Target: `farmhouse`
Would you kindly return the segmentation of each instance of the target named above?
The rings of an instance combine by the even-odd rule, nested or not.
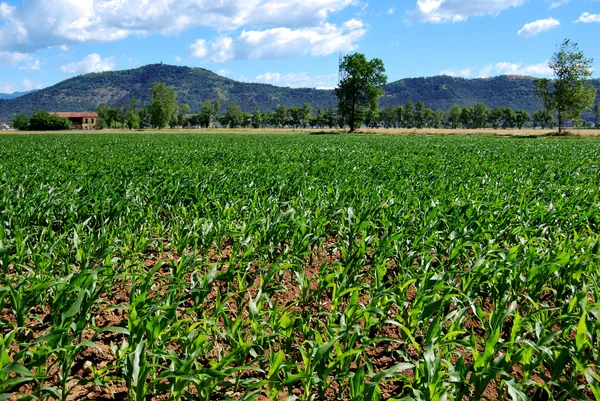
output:
[[[50,113],[56,115],[60,117],[68,118],[72,123],[72,130],[92,130],[96,129],[97,125],[98,115],[96,112],[57,112],[55,113]]]

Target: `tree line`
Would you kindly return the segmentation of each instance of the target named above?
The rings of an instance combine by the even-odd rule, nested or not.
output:
[[[356,53],[345,57],[340,66],[341,78],[339,86],[335,90],[338,100],[338,108],[347,121],[351,132],[364,123],[368,126],[376,126],[412,128],[438,128],[444,125],[451,128],[483,128],[489,126],[493,128],[521,128],[532,119],[525,110],[514,111],[509,108],[495,108],[490,111],[484,103],[477,103],[473,108],[454,105],[445,115],[441,110],[434,111],[425,107],[422,101],[414,105],[410,101],[403,107],[389,107],[383,110],[378,110],[379,98],[384,93],[383,88],[387,81],[383,62],[377,58],[369,61],[363,54]],[[598,128],[599,106],[594,104],[597,90],[589,82],[592,72],[593,60],[585,57],[576,44],[567,39],[560,45],[548,64],[556,79],[535,79],[534,84],[545,108],[534,113],[532,126],[549,127],[554,125],[553,112],[556,117],[559,134],[563,131],[567,121],[572,121],[575,128],[586,128],[586,123],[581,118],[581,112],[593,108],[595,113],[595,128]]]
[[[271,112],[262,112],[257,106],[252,113],[244,112],[235,101],[230,101],[223,111],[219,100],[204,100],[198,113],[190,114],[189,106],[185,104],[179,105],[174,103],[167,109],[159,113],[160,118],[153,116],[161,107],[152,105],[136,110],[137,101],[133,101],[129,107],[113,108],[103,105],[98,108],[99,122],[102,128],[128,128],[132,129],[145,128],[208,128],[213,127],[234,128],[345,128],[350,127],[349,119],[340,113],[338,108],[330,107],[326,109],[319,107],[315,109],[308,102],[300,107],[290,107],[280,106]],[[404,106],[388,106],[382,109],[358,110],[355,115],[355,127],[411,129],[415,128],[480,129],[486,128],[503,129],[518,129],[529,127],[546,129],[557,126],[557,121],[547,109],[537,111],[530,116],[525,110],[513,110],[509,108],[488,108],[484,103],[478,103],[471,107],[462,107],[455,105],[447,111],[428,109],[423,102],[408,101]],[[575,120],[574,127],[585,128],[585,120]],[[596,129],[600,118],[600,104],[596,109]]]
[[[131,129],[148,128],[184,127],[205,128],[214,127],[235,128],[340,128],[365,126],[369,128],[462,128],[466,129],[499,128],[510,129],[528,127],[552,128],[556,123],[550,111],[546,109],[538,111],[531,116],[524,110],[514,111],[510,108],[498,108],[490,109],[483,103],[476,103],[473,108],[455,105],[447,111],[428,109],[422,101],[415,102],[409,101],[404,105],[396,107],[390,106],[382,109],[354,107],[354,116],[344,113],[344,106],[314,109],[309,102],[300,107],[279,106],[272,112],[262,112],[257,106],[252,113],[244,112],[235,101],[230,101],[222,114],[222,106],[219,100],[205,100],[197,114],[192,114],[189,105],[177,103],[175,90],[162,83],[156,83],[151,90],[152,98],[150,105],[138,109],[138,100],[132,100],[128,106],[116,109],[102,104],[98,109],[100,128],[127,128]],[[596,107],[596,127],[597,129],[600,107]]]
[[[597,130],[600,117],[600,104],[593,104],[597,91],[589,83],[592,61],[586,58],[572,41],[565,40],[550,61],[549,66],[555,73],[556,80],[536,79],[535,84],[545,108],[536,112],[531,116],[524,110],[513,110],[507,107],[490,109],[483,103],[478,103],[471,107],[452,106],[448,111],[433,110],[420,101],[396,107],[379,108],[379,98],[383,93],[383,87],[388,80],[381,59],[367,60],[362,53],[345,56],[340,67],[342,74],[340,84],[335,91],[338,98],[338,108],[330,107],[326,110],[321,107],[314,111],[309,102],[300,107],[279,106],[273,112],[261,112],[257,106],[253,113],[245,113],[233,99],[227,106],[225,113],[221,113],[220,101],[205,100],[197,114],[192,114],[189,104],[178,104],[175,90],[164,83],[155,83],[150,91],[152,96],[150,104],[138,109],[139,101],[133,99],[129,105],[119,108],[102,105],[98,107],[98,127],[103,128],[138,128],[195,127],[264,128],[268,127],[283,128],[350,128],[350,132],[363,125],[369,128],[463,128],[467,129],[498,128],[510,129],[528,126],[544,128],[558,126],[560,134],[567,121],[572,121],[575,128],[586,128],[586,122],[581,119],[581,112],[593,108],[595,119],[594,126]],[[18,129],[42,130],[70,128],[70,122],[59,117],[40,111],[31,116],[19,115],[13,121],[13,126]]]
[[[213,127],[234,128],[346,128],[350,126],[347,118],[340,114],[337,108],[331,107],[326,109],[319,107],[315,110],[309,102],[300,107],[290,107],[280,106],[272,112],[261,112],[257,106],[253,113],[243,112],[239,105],[234,101],[229,102],[222,114],[220,100],[204,100],[198,113],[192,114],[188,104],[178,104],[172,90],[162,84],[157,84],[154,91],[159,99],[153,99],[152,103],[144,107],[139,107],[139,101],[134,99],[127,106],[115,108],[104,105],[99,106],[97,110],[99,116],[98,123],[99,128],[137,129],[148,128],[208,128]],[[455,105],[447,111],[430,109],[421,101],[415,103],[409,101],[404,105],[359,111],[355,116],[356,127],[395,129],[441,129],[481,129],[485,128],[510,129],[529,127],[547,129],[557,126],[557,121],[547,109],[537,111],[531,116],[524,110],[513,110],[509,108],[488,108],[484,103],[478,103],[471,107],[462,107]],[[71,129],[71,123],[68,119],[52,115],[44,111],[38,111],[32,116],[20,115],[13,118],[13,128],[21,130],[43,131]],[[594,127],[599,128],[598,123],[600,119],[600,104],[596,104],[594,108],[596,118]],[[574,127],[585,128],[585,121],[581,120],[575,122]],[[163,97],[162,91],[169,94]]]

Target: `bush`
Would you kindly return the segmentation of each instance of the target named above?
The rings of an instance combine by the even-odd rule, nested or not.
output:
[[[29,129],[30,119],[31,118],[27,115],[22,113],[13,118],[12,123],[12,127],[17,130],[21,131],[25,131]]]
[[[72,122],[67,118],[56,116],[58,115],[51,114],[46,111],[36,111],[30,120],[29,130],[34,131],[51,131],[70,130],[72,127]]]

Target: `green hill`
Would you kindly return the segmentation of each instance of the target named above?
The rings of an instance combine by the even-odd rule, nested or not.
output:
[[[0,117],[6,118],[22,112],[31,113],[38,109],[53,111],[84,111],[95,110],[98,105],[106,103],[114,107],[126,105],[133,98],[139,99],[142,105],[150,102],[149,88],[156,82],[163,82],[176,89],[179,103],[188,103],[196,113],[205,99],[219,99],[224,106],[233,98],[246,112],[252,112],[257,105],[263,111],[270,111],[281,105],[288,107],[299,106],[308,101],[315,107],[319,106],[328,107],[336,104],[335,94],[331,90],[301,89],[283,88],[265,84],[244,83],[220,76],[204,69],[154,64],[131,70],[87,74],[69,79],[50,87],[11,100],[0,100]],[[504,76],[482,79],[467,79],[444,76],[405,79],[388,84],[385,89],[385,94],[381,99],[381,106],[405,104],[408,99],[414,102],[422,100],[429,108],[447,110],[453,105],[472,106],[479,101],[490,107],[510,107],[514,109],[524,109],[531,113],[541,108],[531,77]],[[593,84],[600,89],[600,80],[594,80]]]

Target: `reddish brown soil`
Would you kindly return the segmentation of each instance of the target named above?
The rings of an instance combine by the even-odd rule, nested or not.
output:
[[[127,390],[111,348],[120,347],[125,340],[125,336],[117,333],[105,332],[93,338],[94,330],[89,330],[82,340],[93,340],[96,347],[87,347],[78,355],[71,373],[69,401],[90,400],[127,400]],[[306,304],[301,304],[302,291],[296,279],[289,270],[283,270],[278,281],[267,284],[281,289],[277,292],[277,300],[280,307],[289,307],[290,311],[307,314],[316,314],[320,312],[332,312],[332,301],[328,292],[317,294],[317,277],[323,268],[328,268],[343,257],[337,247],[337,241],[333,239],[326,242],[320,250],[316,245],[311,254],[307,256],[304,272],[308,284]],[[366,346],[363,358],[367,358],[376,373],[393,367],[399,363],[409,361],[416,362],[423,357],[406,339],[400,328],[391,324],[385,324],[373,336],[395,340],[379,342],[376,346]],[[93,324],[99,328],[116,327],[127,327],[127,310],[130,305],[131,281],[115,282],[109,292],[103,295],[96,309]],[[172,276],[171,270],[180,260],[179,256],[171,253],[155,253],[143,261],[144,267],[149,270],[161,263],[161,267],[154,274],[153,297],[162,297],[166,292]],[[256,298],[261,266],[251,262],[247,268],[249,284],[247,289],[226,301],[231,319],[237,318],[233,311],[241,310],[243,319],[249,318],[247,304],[251,296]],[[233,246],[227,245],[220,252],[214,247],[205,258],[222,273],[227,273]],[[51,311],[47,308],[33,311],[40,318],[26,322],[32,341],[44,334],[47,326],[39,323],[48,321]],[[383,399],[412,395],[404,381],[393,380],[381,385]],[[202,307],[205,310],[211,310],[219,294],[226,291],[226,283],[215,281]],[[464,329],[468,331],[474,330],[479,338],[485,339],[486,333],[480,320],[469,311]],[[325,400],[348,399],[348,392],[336,381],[327,391]],[[403,295],[408,311],[418,295],[417,287],[412,283]],[[489,400],[505,399],[506,394],[498,394],[496,387],[492,382],[482,395]],[[467,364],[473,363],[472,354],[458,345],[453,360],[455,364],[461,355]],[[185,301],[184,308],[177,313],[182,318],[193,316],[195,306],[190,298]],[[293,386],[289,395],[286,391],[277,397],[283,401],[290,395],[302,396],[303,390]],[[15,318],[9,310],[3,309],[0,314],[0,319],[15,324]],[[229,345],[218,339],[213,339],[216,358],[219,349],[228,349]],[[264,374],[243,372],[241,378],[255,377],[261,380],[267,379]],[[44,384],[53,385],[59,382],[55,369]],[[485,298],[479,301],[484,311],[491,312],[494,308]],[[388,264],[388,280],[392,280],[396,266],[393,261]],[[421,331],[413,334],[419,343],[429,327],[423,327]],[[406,370],[400,374],[410,381],[414,380],[414,371]],[[368,294],[361,291],[358,299],[365,305],[369,303]],[[389,312],[393,315],[400,313],[403,305],[392,305]],[[512,319],[504,328],[503,338],[508,338],[512,325]],[[31,385],[25,385],[17,390],[25,394],[33,391]],[[515,366],[513,376],[517,379],[522,378],[521,367]],[[167,393],[147,397],[153,400],[167,399]],[[169,349],[175,352],[181,351],[179,344],[170,344]],[[369,269],[372,255],[367,255],[364,269]],[[372,283],[364,277],[358,281],[367,287]],[[531,379],[542,384],[544,379],[537,374]],[[269,400],[265,391],[256,400]],[[19,348],[13,347],[9,351],[13,357]],[[217,322],[221,329],[225,327],[222,318]],[[355,362],[349,370],[354,371],[358,368]],[[435,263],[443,263],[448,259],[443,257]],[[479,352],[483,351],[483,344],[478,344]],[[216,392],[214,400],[223,398]],[[593,399],[591,392],[586,392],[589,399]],[[191,281],[191,271],[185,278]],[[345,310],[347,304],[337,307]],[[366,327],[363,320],[359,326]],[[101,372],[95,377],[93,371]],[[243,392],[236,394],[241,397]],[[298,354],[299,366],[301,360]]]

